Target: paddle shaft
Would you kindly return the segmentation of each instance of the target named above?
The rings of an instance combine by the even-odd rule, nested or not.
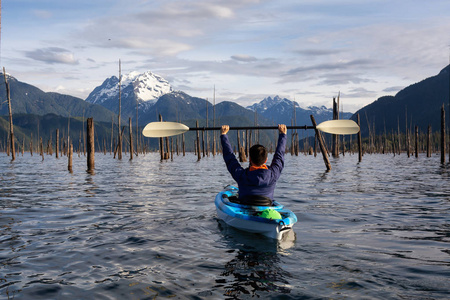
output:
[[[279,126],[244,126],[242,127],[230,127],[229,130],[277,130]],[[221,130],[221,127],[195,127],[193,128],[189,128],[189,131],[195,131],[214,130]],[[315,129],[315,127],[313,126],[309,126],[303,125],[305,126],[287,126],[287,129],[301,129],[305,130],[310,129]]]

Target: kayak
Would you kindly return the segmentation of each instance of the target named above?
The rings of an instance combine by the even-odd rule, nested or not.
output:
[[[297,218],[295,214],[276,201],[272,201],[274,202],[272,206],[255,206],[239,204],[237,200],[239,189],[233,186],[228,186],[216,195],[215,202],[218,218],[220,219],[230,226],[244,231],[261,234],[270,238],[276,239],[280,239],[288,232],[292,229],[293,225],[297,222]],[[267,211],[276,211],[279,218],[273,219],[261,216]]]

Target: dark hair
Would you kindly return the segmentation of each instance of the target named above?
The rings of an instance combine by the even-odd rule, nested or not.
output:
[[[257,144],[255,145],[254,145],[250,148],[249,153],[250,159],[254,166],[259,166],[263,165],[266,161],[268,156],[267,150],[264,146]]]

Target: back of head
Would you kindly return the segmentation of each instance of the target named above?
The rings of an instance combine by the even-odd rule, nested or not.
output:
[[[257,166],[261,166],[262,165],[266,162],[268,155],[267,149],[264,146],[257,144],[255,145],[254,145],[250,148],[249,153],[250,159],[253,165]]]

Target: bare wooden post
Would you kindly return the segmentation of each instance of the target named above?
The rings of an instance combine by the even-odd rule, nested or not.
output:
[[[159,143],[160,157],[160,161],[163,161],[164,159],[164,144],[163,139],[161,136],[159,139]]]
[[[410,133],[408,129],[406,129],[406,140],[407,154],[408,158],[409,158],[411,154],[410,151],[411,147],[410,142]]]
[[[207,156],[206,155],[205,150],[205,131],[202,131],[202,147],[203,157]]]
[[[445,164],[446,146],[446,137],[445,118],[445,108],[443,103],[441,110],[441,163],[444,164]]]
[[[339,136],[334,134],[332,136],[333,147],[332,148],[332,155],[336,157],[340,156],[339,155]],[[338,103],[336,102],[336,98],[333,98],[333,120],[337,120],[339,119],[338,108]]]
[[[138,120],[139,120],[138,117],[138,113],[139,101],[136,101],[136,156],[140,155],[139,154],[139,137]]]
[[[318,139],[319,145],[320,147],[327,171],[329,171],[331,170],[331,166],[330,162],[328,158],[328,151],[327,151],[323,141],[322,136],[320,133],[320,132],[316,127],[317,125],[315,119],[313,115],[310,115],[311,120],[315,130],[316,135]]]
[[[113,150],[114,152],[113,148],[115,144],[114,135],[114,131],[113,127],[114,123],[112,115],[111,117],[112,120],[111,125],[111,141],[110,141],[111,143],[110,154],[112,154]],[[86,146],[84,146],[84,155],[86,155]],[[85,141],[84,144],[86,144]]]
[[[248,158],[249,155],[250,143],[249,132],[247,129],[245,132],[246,137],[245,144],[245,153]]]
[[[244,146],[241,146],[239,149],[239,161],[242,162],[247,162],[247,159]]]
[[[314,141],[314,157],[317,157],[317,137],[315,134]]]
[[[30,155],[33,156],[33,136],[31,132],[30,147]]]
[[[185,136],[183,132],[182,137],[182,144],[183,158],[185,155]]]
[[[415,129],[415,157],[418,158],[419,148],[419,143],[418,139],[419,139],[418,127],[416,124]]]
[[[167,160],[168,158],[169,160],[170,154],[169,140],[168,137],[165,137],[166,150],[164,158]]]
[[[129,131],[130,147],[130,160],[134,159],[133,158],[133,142],[132,129],[132,125],[131,116],[129,119]]]
[[[170,152],[171,161],[173,161],[173,151],[174,153],[173,148],[173,139],[171,136],[170,141],[170,149],[171,147]]]
[[[56,146],[55,144],[56,149],[55,150],[56,158],[59,158],[59,129],[56,129]]]
[[[209,156],[209,133],[210,132],[206,131],[206,155]],[[208,103],[210,102],[206,101],[206,128],[210,127],[209,126],[208,117]]]
[[[363,153],[362,152],[362,144],[361,129],[358,133],[358,139],[357,137],[358,146],[359,158],[359,162],[363,161],[362,160]],[[360,117],[358,113],[357,115],[357,121],[359,127],[360,125]]]
[[[52,148],[53,150],[52,146],[52,142],[50,138],[48,141],[48,153],[49,155],[53,155],[53,151]]]
[[[163,161],[165,156],[164,153],[164,146],[163,139],[161,136],[159,139],[160,156],[160,161]],[[162,116],[163,115],[159,114],[159,121],[162,122]]]
[[[292,130],[291,139],[291,147],[290,152],[292,157],[293,156],[295,152],[294,146],[295,144],[294,145],[295,135],[295,130]],[[291,126],[294,126],[294,122],[295,121],[291,120]]]
[[[7,80],[6,72],[4,66],[3,68],[3,72],[6,88],[7,97],[9,114],[10,137],[10,146],[12,157],[11,161],[14,161],[15,159],[15,144],[14,139],[13,126],[12,111],[11,106],[10,91],[9,84]]]
[[[398,118],[398,153],[400,156],[401,152],[401,138],[400,129],[400,125],[399,125],[400,123]]]
[[[200,145],[199,131],[197,129],[196,134],[197,134],[196,141],[197,151],[198,161],[200,161],[201,160]],[[196,127],[198,128],[199,126],[198,119],[196,122]]]
[[[241,149],[240,136],[239,129],[237,132],[237,141],[238,145],[239,159],[240,162],[243,162],[241,154]]]
[[[122,137],[120,128],[121,126],[121,62],[119,58],[119,104],[118,123],[118,136],[119,134],[118,141],[118,146],[119,144],[118,151],[118,159],[121,160],[122,158]]]
[[[427,140],[427,157],[431,157],[431,152],[432,154],[431,149],[431,125],[428,125]]]
[[[72,169],[73,163],[73,144],[71,143],[69,147],[68,164],[68,170],[71,174],[73,171],[73,167]]]
[[[44,156],[43,145],[43,141],[41,136],[40,141],[40,154],[42,157],[42,161],[44,160]]]
[[[61,139],[62,143],[60,147],[60,155],[62,158],[64,150],[65,149],[64,132],[63,135]]]
[[[395,158],[396,154],[396,153],[397,149],[396,151],[395,140],[395,135],[393,131],[392,132],[392,152]],[[387,142],[385,142],[386,144],[386,148],[387,146]],[[384,155],[384,151],[383,149],[383,153]]]
[[[213,130],[213,150],[212,148],[213,153],[212,153],[214,157],[216,154],[216,134]],[[215,127],[215,85],[214,87],[213,104],[213,127]]]
[[[90,174],[94,171],[95,167],[95,156],[94,158],[95,150],[94,127],[94,125],[93,118],[88,118],[87,121],[87,170]]]

